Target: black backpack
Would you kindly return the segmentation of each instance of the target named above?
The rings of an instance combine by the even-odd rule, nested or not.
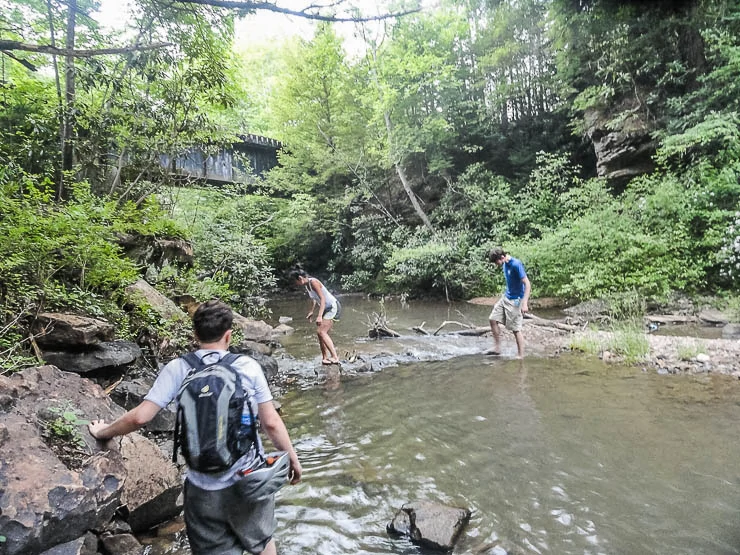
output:
[[[174,435],[173,462],[177,461],[178,446],[189,468],[200,472],[213,473],[227,470],[257,442],[256,420],[246,393],[241,383],[241,377],[232,364],[242,355],[229,353],[216,362],[205,364],[194,352],[181,357],[192,368],[183,381],[176,397],[177,411]],[[245,402],[250,419],[248,423],[242,420]]]

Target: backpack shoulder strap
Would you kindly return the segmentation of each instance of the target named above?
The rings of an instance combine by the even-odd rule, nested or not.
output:
[[[201,359],[197,356],[195,352],[191,352],[180,357],[191,367],[192,371],[196,371],[202,368],[203,364]]]
[[[229,352],[219,361],[225,363],[223,364],[231,365],[237,360],[243,356],[242,354]]]

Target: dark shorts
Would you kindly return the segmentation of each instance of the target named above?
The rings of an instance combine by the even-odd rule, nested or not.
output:
[[[257,502],[246,502],[240,492],[238,483],[221,490],[212,491],[200,489],[186,480],[185,489],[184,513],[190,547],[193,555],[243,555],[244,550],[256,554],[262,552],[273,536],[276,525],[274,513],[274,495]]]

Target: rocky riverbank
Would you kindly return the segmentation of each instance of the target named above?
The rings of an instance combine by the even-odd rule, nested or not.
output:
[[[714,373],[731,375],[740,379],[740,340],[732,339],[695,337],[688,335],[662,335],[645,332],[639,338],[644,340],[648,352],[631,362],[616,349],[610,346],[618,345],[620,334],[601,330],[583,329],[567,331],[525,321],[524,332],[530,355],[535,356],[556,356],[562,352],[585,351],[587,355],[597,356],[608,363],[625,363],[638,365],[662,374],[672,374],[687,373],[693,374]]]

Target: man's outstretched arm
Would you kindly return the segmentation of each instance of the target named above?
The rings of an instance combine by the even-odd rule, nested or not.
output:
[[[138,430],[152,420],[157,413],[161,410],[158,405],[148,400],[145,400],[136,407],[130,410],[110,424],[106,424],[103,420],[93,420],[88,425],[89,433],[95,438],[101,440],[106,440]]]

